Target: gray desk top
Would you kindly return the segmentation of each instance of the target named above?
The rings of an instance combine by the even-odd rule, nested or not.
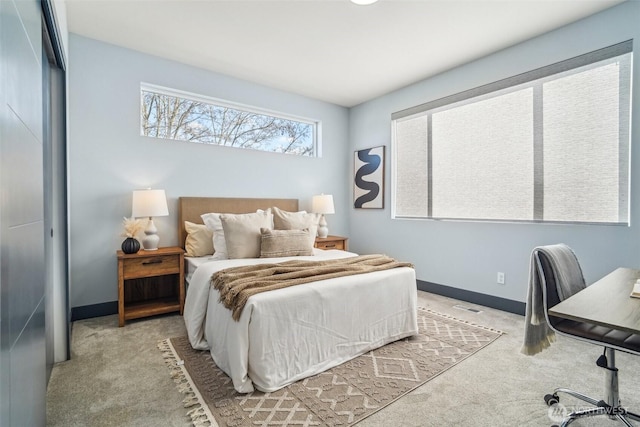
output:
[[[619,268],[603,278],[555,306],[549,309],[549,314],[554,316],[582,322],[590,323],[636,334],[640,334],[640,299],[629,296],[636,280],[640,278],[640,270],[625,268]]]

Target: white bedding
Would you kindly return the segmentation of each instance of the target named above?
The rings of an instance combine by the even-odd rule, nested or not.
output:
[[[185,256],[186,271],[185,280],[187,284],[189,284],[194,273],[200,265],[212,260],[212,254],[207,256],[199,257],[189,257]]]
[[[192,275],[185,305],[184,317],[191,345],[196,349],[209,350],[216,364],[231,377],[235,389],[242,394],[256,389],[267,392],[276,390],[296,381],[323,371],[385,344],[417,333],[417,296],[414,270],[406,267],[315,282],[258,294],[249,298],[238,322],[232,320],[231,311],[218,302],[218,291],[209,286],[211,275],[221,269],[242,265],[281,262],[293,259],[310,260],[343,258],[357,255],[346,251],[314,249],[314,256],[281,258],[218,260],[204,262]]]

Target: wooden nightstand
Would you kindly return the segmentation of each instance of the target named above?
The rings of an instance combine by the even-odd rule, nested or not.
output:
[[[335,249],[347,251],[348,249],[348,238],[339,236],[334,236],[330,235],[326,238],[316,237],[314,248],[322,249]]]
[[[184,277],[184,250],[179,247],[167,247],[152,251],[141,250],[135,254],[124,254],[121,250],[117,250],[118,266],[118,303],[119,327],[124,326],[126,320],[144,317],[177,311],[183,313],[185,296]]]

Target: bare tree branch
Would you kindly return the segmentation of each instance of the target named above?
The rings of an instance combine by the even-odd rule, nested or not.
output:
[[[220,106],[172,96],[143,91],[141,99],[141,131],[143,135],[218,145],[225,145],[301,155],[314,155],[313,125],[292,120]]]

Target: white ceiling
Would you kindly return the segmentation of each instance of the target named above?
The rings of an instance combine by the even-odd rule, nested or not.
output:
[[[369,6],[357,6],[345,0],[66,0],[69,31],[88,37],[295,93],[349,107],[444,71],[593,14],[623,1],[617,0],[384,0]]]

